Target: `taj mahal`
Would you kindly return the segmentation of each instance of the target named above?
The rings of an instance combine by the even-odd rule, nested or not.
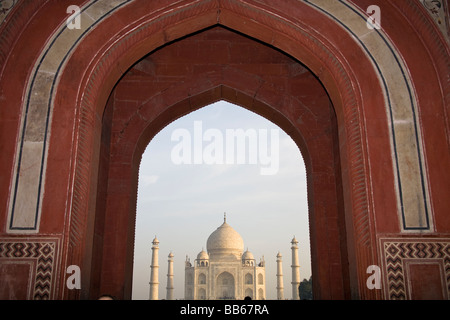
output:
[[[224,214],[224,221],[216,230],[211,233],[207,240],[206,252],[203,248],[192,263],[188,256],[186,256],[185,265],[185,276],[184,299],[189,300],[241,300],[245,299],[262,300],[266,299],[266,276],[264,255],[257,264],[253,255],[248,249],[244,251],[244,241],[240,234],[227,223],[226,214]],[[158,300],[159,283],[158,276],[159,265],[158,260],[159,242],[155,235],[152,247],[152,255],[149,300]],[[291,240],[292,260],[292,296],[295,301],[299,299],[300,270],[298,252],[298,242],[295,237]],[[166,295],[166,300],[173,300],[174,285],[173,280],[173,262],[174,256],[172,252],[168,255],[168,265]],[[282,265],[282,257],[279,251],[276,257],[277,269],[277,296],[277,300],[284,300],[284,291]]]

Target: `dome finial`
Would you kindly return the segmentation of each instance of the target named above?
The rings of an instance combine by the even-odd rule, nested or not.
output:
[[[224,223],[226,223],[226,212],[224,212]]]
[[[242,237],[226,222],[226,212],[224,215],[224,223],[219,226],[208,238],[207,243],[207,252],[213,256],[217,254],[221,255],[231,253],[236,255],[236,257],[244,251],[244,245]]]

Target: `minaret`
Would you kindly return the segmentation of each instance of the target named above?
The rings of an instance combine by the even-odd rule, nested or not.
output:
[[[299,293],[300,277],[298,251],[298,242],[294,235],[294,237],[291,242],[292,246],[291,245],[292,253],[292,266],[291,264],[292,272],[292,299],[295,300],[300,300]]]
[[[159,267],[158,262],[158,252],[159,248],[158,246],[159,242],[157,238],[156,239],[156,235],[152,243],[153,244],[152,249],[152,257],[151,270],[150,283],[149,281],[150,287],[150,292],[149,299],[152,300],[158,300],[158,288],[159,284],[158,279],[159,279],[158,272]]]
[[[174,287],[173,276],[174,278],[173,269],[173,258],[174,256],[171,251],[168,257],[168,268],[167,281],[167,285],[166,289],[167,291],[166,296],[166,300],[174,300]]]
[[[284,292],[283,281],[282,262],[282,256],[280,252],[278,252],[277,257],[277,275],[276,273],[277,279],[277,299],[280,300],[284,300]]]

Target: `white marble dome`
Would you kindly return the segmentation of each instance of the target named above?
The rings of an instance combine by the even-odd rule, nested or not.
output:
[[[242,257],[242,260],[254,260],[254,257],[252,253],[247,249],[244,253]]]
[[[230,226],[225,220],[223,224],[216,229],[209,237],[207,241],[207,250],[210,255],[222,255],[232,254],[239,258],[242,254],[244,249],[244,242],[242,238],[239,233]]]
[[[197,255],[197,260],[208,260],[209,258],[209,256],[207,252],[203,250]]]

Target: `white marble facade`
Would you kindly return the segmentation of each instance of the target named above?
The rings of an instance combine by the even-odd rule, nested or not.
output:
[[[186,257],[185,268],[185,299],[190,300],[215,300],[219,299],[228,300],[242,300],[247,297],[257,300],[261,300],[266,298],[265,277],[265,263],[263,258],[258,264],[253,255],[248,249],[244,252],[244,243],[242,238],[226,221],[226,217],[224,217],[224,221],[209,237],[207,241],[207,251],[202,250],[192,264],[188,257]]]

